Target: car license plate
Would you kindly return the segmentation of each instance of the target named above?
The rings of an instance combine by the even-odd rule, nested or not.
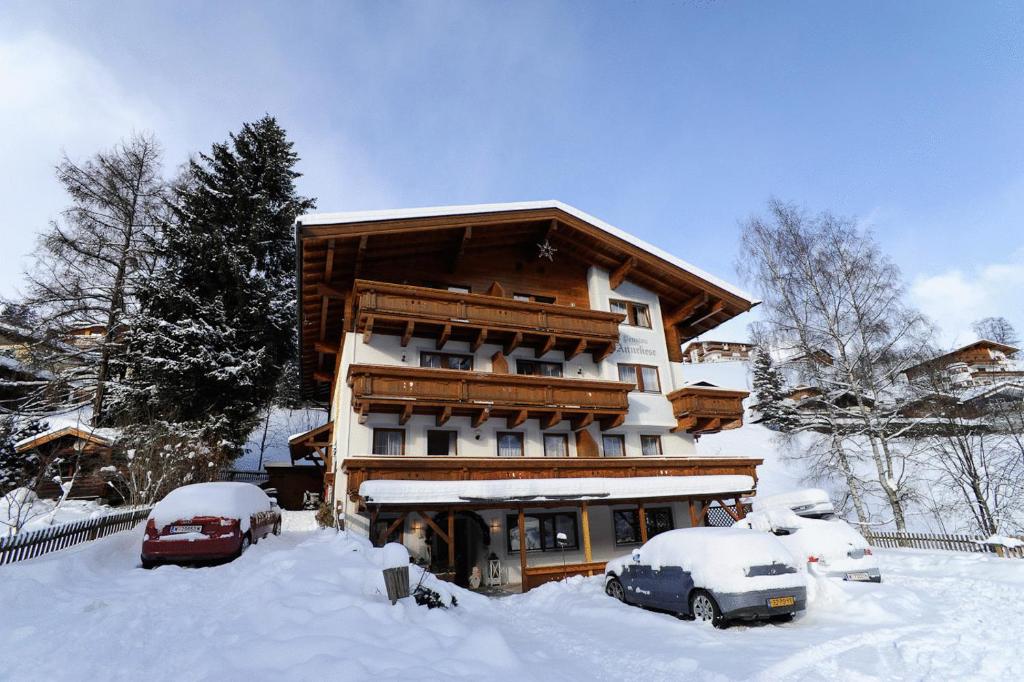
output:
[[[845,578],[849,581],[869,581],[870,577],[867,573],[860,572],[856,573],[848,573]]]
[[[770,608],[776,608],[788,606],[793,606],[795,603],[795,598],[791,596],[771,598],[767,601]]]
[[[179,534],[197,532],[202,532],[202,525],[174,525],[170,527],[170,534]]]

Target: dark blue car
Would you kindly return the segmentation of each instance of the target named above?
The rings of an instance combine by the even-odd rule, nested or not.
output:
[[[626,603],[666,611],[721,626],[729,620],[774,618],[785,621],[806,607],[806,580],[798,571],[785,547],[773,536],[743,528],[693,528],[676,530],[660,534],[629,555],[607,562],[605,593]]]

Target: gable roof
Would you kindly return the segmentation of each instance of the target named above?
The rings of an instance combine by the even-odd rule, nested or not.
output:
[[[102,447],[108,447],[112,445],[111,439],[95,430],[85,427],[66,426],[61,428],[53,429],[31,436],[16,443],[15,448],[18,453],[23,453],[51,442],[66,437],[72,437],[90,444]]]
[[[1008,356],[1014,355],[1019,349],[1013,346],[994,341],[987,339],[980,339],[978,340],[934,357],[907,368],[905,371],[909,376],[921,370],[943,364],[944,360],[951,360],[957,355],[963,352],[976,348],[986,348],[1001,351]]]

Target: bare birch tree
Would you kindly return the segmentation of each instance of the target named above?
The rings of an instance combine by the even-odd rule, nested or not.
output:
[[[837,467],[851,464],[842,443],[854,440],[862,441],[875,471],[874,481],[891,511],[897,530],[906,530],[906,504],[914,492],[907,479],[906,452],[893,444],[900,381],[904,370],[920,358],[931,332],[925,319],[903,303],[904,288],[898,268],[881,253],[871,235],[857,228],[854,222],[825,213],[811,217],[792,205],[772,199],[767,218],[753,217],[743,226],[740,271],[758,286],[764,298],[763,318],[755,332],[776,347],[787,348],[803,360],[803,373],[821,392],[826,431],[841,436],[832,449]],[[859,500],[857,486],[849,479],[851,496]]]
[[[82,392],[91,395],[94,426],[102,422],[107,387],[121,343],[125,315],[135,303],[135,292],[140,280],[148,276],[154,265],[153,246],[165,205],[165,184],[161,177],[161,150],[152,136],[136,135],[80,164],[65,156],[57,168],[57,175],[72,203],[39,239],[34,265],[27,274],[29,286],[26,303],[39,313],[41,324],[63,339],[75,328],[96,327],[101,335],[93,342],[51,346],[60,357],[54,360]]]

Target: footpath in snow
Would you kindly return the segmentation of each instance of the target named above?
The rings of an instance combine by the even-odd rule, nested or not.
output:
[[[830,583],[817,591],[809,612],[787,625],[736,626],[723,631],[615,602],[603,594],[601,580],[578,578],[501,599],[489,599],[454,588],[461,605],[454,610],[429,610],[404,600],[394,607],[383,597],[379,550],[330,531],[316,531],[308,515],[288,514],[283,535],[262,541],[237,561],[218,567],[195,569],[166,566],[148,572],[137,567],[141,531],[124,533],[43,558],[0,568],[0,679],[230,680],[331,679],[471,680],[888,679],[1023,679],[1024,665],[1015,648],[1024,623],[1024,562],[977,555],[906,550],[879,551],[885,582],[880,585]]]

